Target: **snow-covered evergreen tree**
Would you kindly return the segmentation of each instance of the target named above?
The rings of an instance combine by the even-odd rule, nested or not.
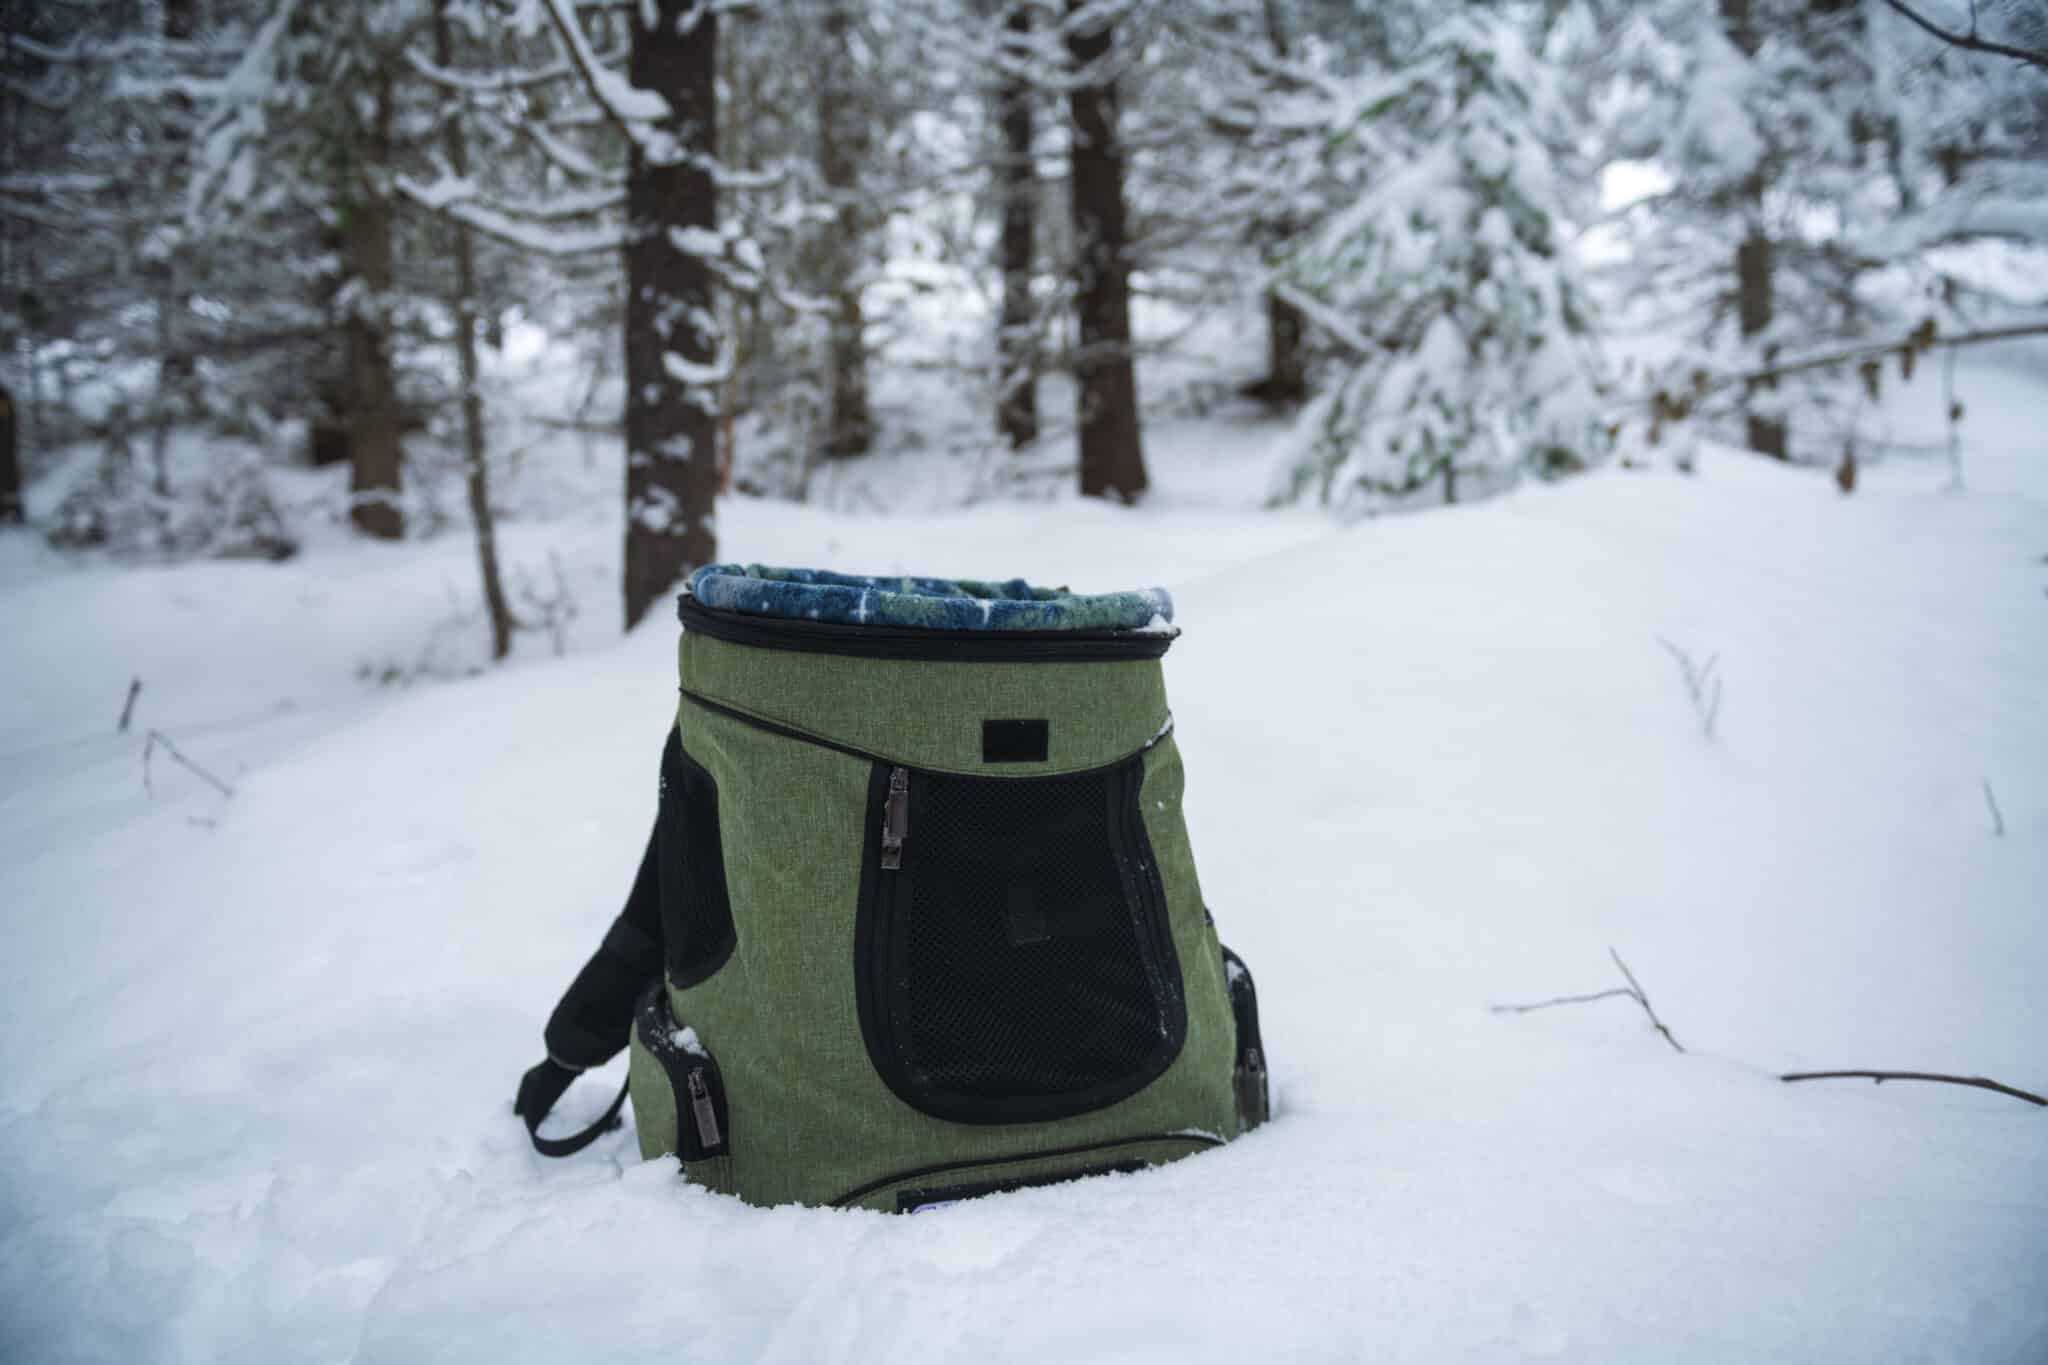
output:
[[[1274,492],[1282,500],[1310,494],[1350,512],[1424,496],[1452,501],[1504,487],[1526,470],[1550,472],[1582,467],[1600,455],[1591,308],[1563,233],[1566,200],[1548,149],[1568,119],[1562,100],[1510,22],[1474,4],[1437,21],[1416,57],[1398,69],[1336,86],[1329,101],[1325,154],[1351,198],[1298,242],[1279,268],[1283,293],[1350,351],[1343,373],[1307,408]]]
[[[1715,7],[1670,0],[1636,9],[1616,40],[1634,92],[1614,105],[1616,154],[1655,161],[1671,182],[1625,218],[1616,271],[1622,292],[1656,302],[1646,321],[1678,326],[1687,344],[1647,379],[1664,396],[1638,414],[1654,425],[1670,414],[1704,418],[1706,429],[1766,454],[1809,462],[1853,463],[1874,405],[1878,374],[1847,365],[1775,374],[1782,363],[1856,343],[1900,343],[1930,327],[1945,335],[1997,317],[2011,302],[1986,284],[1981,246],[2037,251],[2048,238],[2048,216],[2039,212],[2044,119],[2039,73],[2009,60],[1948,47],[1886,6],[1835,0],[1723,0]]]

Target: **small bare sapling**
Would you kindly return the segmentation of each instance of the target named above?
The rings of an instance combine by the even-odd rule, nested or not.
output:
[[[1691,704],[1700,723],[1704,737],[1710,741],[1714,740],[1719,707],[1722,696],[1722,680],[1718,673],[1718,653],[1708,656],[1702,664],[1688,651],[1660,635],[1656,639],[1677,664]]]

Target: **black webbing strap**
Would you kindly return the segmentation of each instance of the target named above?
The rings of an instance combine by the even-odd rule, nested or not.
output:
[[[525,1072],[518,1087],[513,1112],[524,1120],[535,1150],[548,1157],[564,1157],[582,1150],[603,1133],[617,1126],[627,1091],[624,1086],[595,1124],[571,1135],[555,1139],[541,1137],[537,1129],[579,1073],[605,1064],[628,1044],[635,1002],[651,983],[661,980],[663,965],[661,887],[662,819],[658,814],[625,906],[554,1009],[543,1032],[547,1059]],[[678,732],[670,725],[663,755],[664,774],[681,754]],[[669,801],[664,777],[662,802]]]
[[[559,1138],[542,1137],[538,1131],[540,1125],[580,1072],[561,1065],[550,1058],[529,1069],[522,1078],[514,1105],[514,1113],[523,1119],[535,1150],[547,1157],[566,1157],[582,1150],[604,1133],[620,1126],[620,1112],[628,1093],[628,1086],[624,1084],[605,1111],[594,1123],[575,1133]]]

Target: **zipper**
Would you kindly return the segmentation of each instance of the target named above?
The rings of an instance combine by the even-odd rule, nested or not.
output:
[[[707,1153],[721,1146],[721,1135],[706,1073],[706,1068],[699,1064],[688,1073],[687,1084],[690,1103],[699,1139]]]
[[[908,770],[900,765],[891,769],[881,834],[881,867],[885,870],[900,870],[903,846],[907,835],[909,819]]]
[[[972,662],[1080,662],[1162,658],[1178,633],[1102,630],[962,631],[893,626],[869,626],[761,616],[706,607],[687,593],[678,598],[678,616],[685,629],[731,643],[769,649],[881,659]]]
[[[1208,1134],[1189,1131],[1158,1134],[1113,1140],[1107,1142],[937,1164],[895,1173],[864,1183],[831,1201],[830,1207],[843,1206],[893,1184],[1021,1161],[1073,1157],[1112,1152],[1129,1147],[1168,1141],[1185,1141],[1213,1147],[1223,1145],[1222,1140]]]

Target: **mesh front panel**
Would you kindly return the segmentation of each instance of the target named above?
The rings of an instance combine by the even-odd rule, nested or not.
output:
[[[971,1100],[1074,1096],[1144,1075],[1172,1043],[1154,937],[1152,875],[1141,829],[1134,828],[1136,772],[1099,771],[1055,779],[993,779],[928,773],[914,786],[903,868],[889,931],[893,1034],[909,1082],[920,1090]]]

